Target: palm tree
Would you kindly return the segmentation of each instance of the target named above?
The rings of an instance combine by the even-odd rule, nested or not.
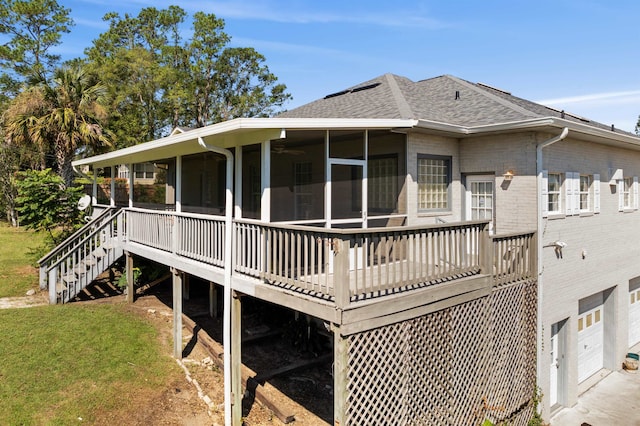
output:
[[[54,154],[58,172],[68,187],[72,185],[74,175],[71,163],[79,150],[84,149],[88,151],[96,150],[113,145],[111,134],[103,129],[101,122],[108,117],[103,106],[107,92],[106,87],[94,81],[82,67],[77,64],[55,70],[51,84],[43,83],[30,94],[42,102],[32,102],[36,107],[31,110],[22,111],[21,114],[9,115],[5,117],[5,131],[11,142],[38,147],[44,152],[52,150]]]

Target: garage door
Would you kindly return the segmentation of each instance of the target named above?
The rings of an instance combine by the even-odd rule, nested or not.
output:
[[[592,309],[581,313],[578,318],[578,377],[580,383],[603,368],[603,341],[604,333],[602,309],[602,304]]]
[[[628,332],[629,340],[629,348],[640,342],[640,289],[635,288],[630,291],[629,296],[629,328]]]

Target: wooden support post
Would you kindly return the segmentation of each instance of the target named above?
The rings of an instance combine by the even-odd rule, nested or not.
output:
[[[209,313],[212,318],[218,318],[218,306],[217,289],[215,283],[209,281]]]
[[[54,267],[49,271],[48,278],[49,304],[57,304],[57,283],[58,277],[57,273],[58,271],[58,267]]]
[[[182,359],[182,350],[183,352],[182,343],[182,279],[183,273],[172,267],[173,283],[173,319],[174,357],[177,359]]]
[[[338,309],[344,309],[349,305],[350,301],[349,263],[350,241],[347,239],[339,239],[335,237],[332,242],[334,261],[334,283],[335,301]]]
[[[489,233],[489,226],[487,223],[484,228],[480,233],[480,249],[481,269],[483,274],[494,275],[494,249],[493,241]]]
[[[184,274],[183,279],[183,300],[189,300],[190,298],[190,276],[186,274]]]
[[[333,326],[334,336],[334,418],[333,424],[336,426],[343,426],[346,422],[346,409],[347,389],[348,367],[348,340],[342,336],[340,331],[340,327],[334,324]]]
[[[129,252],[125,252],[126,264],[127,291],[126,301],[129,303],[133,303],[135,300],[135,282],[134,267],[133,256]]]
[[[242,371],[241,348],[242,335],[241,322],[241,294],[234,291],[231,306],[231,349],[231,374],[232,398],[232,425],[242,425],[242,401],[243,397],[242,386]]]

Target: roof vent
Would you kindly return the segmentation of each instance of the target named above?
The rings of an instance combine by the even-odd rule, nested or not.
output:
[[[506,91],[483,83],[478,82],[477,85],[479,86],[493,90],[507,95],[511,95],[511,92]]]
[[[352,94],[353,93],[357,92],[374,88],[382,84],[377,82],[375,83],[363,86],[358,87],[351,90]]]
[[[342,91],[330,94],[325,96],[324,99],[326,99],[343,95],[350,92],[349,90],[344,90]]]
[[[460,91],[456,90],[455,93],[455,100],[459,100],[460,98]]]
[[[613,124],[611,124],[611,131],[614,131],[615,133],[615,125]]]
[[[367,85],[358,87],[352,89],[348,89],[338,92],[330,94],[325,96],[324,99],[327,99],[343,95],[350,93],[354,93],[374,88],[382,84],[378,82]]]

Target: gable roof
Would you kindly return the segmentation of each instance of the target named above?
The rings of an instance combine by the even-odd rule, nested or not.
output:
[[[484,126],[550,117],[558,118],[606,130],[612,130],[610,126],[513,96],[509,93],[481,83],[474,83],[449,75],[445,75],[415,82],[407,78],[391,74],[385,74],[378,77],[283,113],[278,117],[295,118],[352,118],[404,119],[423,120],[467,127]],[[636,136],[615,128],[616,133]]]

